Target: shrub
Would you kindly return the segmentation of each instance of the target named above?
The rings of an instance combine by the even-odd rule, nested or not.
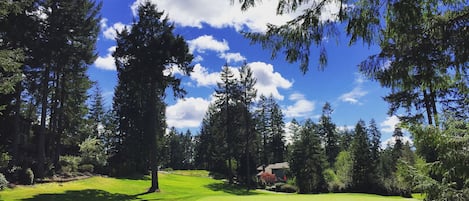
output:
[[[79,143],[81,157],[82,159],[83,164],[91,164],[95,167],[102,167],[106,166],[108,158],[104,149],[104,145],[101,140],[97,139],[97,138],[92,137],[85,139],[80,145]]]
[[[341,182],[341,181],[339,178],[332,169],[327,169],[323,171],[323,174],[328,186],[328,191],[331,192],[340,192],[345,190],[345,184]]]
[[[282,186],[286,184],[284,183],[275,183],[274,187],[275,185],[275,191],[280,192]]]
[[[59,161],[59,162],[61,166],[61,173],[68,174],[70,174],[78,171],[78,167],[81,160],[81,157],[75,156],[60,156]]]
[[[5,177],[1,172],[0,175],[0,190],[1,190],[5,189],[8,185],[9,182],[8,182]]]
[[[19,181],[21,184],[28,185],[32,185],[34,182],[34,174],[32,170],[30,169],[32,168],[28,168],[23,171],[19,171],[22,173],[19,176]]]
[[[88,173],[93,173],[94,170],[94,166],[91,164],[85,164],[78,166],[78,171],[83,173],[87,172]]]
[[[2,153],[0,153],[0,169],[5,168],[7,167],[10,160],[11,160],[11,156],[8,153],[4,152]]]
[[[290,193],[294,193],[298,191],[298,188],[296,186],[288,184],[283,184],[285,185],[282,185],[278,191],[283,192]]]
[[[172,168],[168,167],[170,168],[165,168],[161,171],[170,172],[175,171],[172,169],[174,168]]]

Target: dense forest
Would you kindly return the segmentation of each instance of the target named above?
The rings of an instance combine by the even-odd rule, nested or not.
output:
[[[380,132],[375,121],[365,122],[359,119],[352,130],[339,129],[332,118],[334,108],[327,102],[322,108],[322,113],[317,122],[309,119],[300,122],[293,119],[288,128],[281,107],[273,97],[257,96],[256,81],[248,64],[235,67],[225,64],[220,75],[220,81],[214,91],[214,99],[206,113],[197,133],[168,128],[165,119],[167,93],[181,99],[186,93],[181,84],[181,78],[172,73],[171,69],[176,68],[186,76],[191,72],[193,57],[184,38],[174,33],[175,27],[164,13],[148,2],[139,7],[132,26],[117,33],[114,56],[118,77],[111,109],[104,106],[103,94],[98,83],[87,76],[87,68],[97,59],[96,44],[100,28],[100,3],[92,0],[19,0],[0,2],[0,190],[10,183],[30,185],[55,176],[68,177],[91,173],[119,176],[152,175],[150,192],[159,191],[158,170],[185,169],[208,169],[213,177],[226,179],[231,183],[251,189],[266,186],[260,180],[268,180],[269,185],[276,185],[269,175],[263,174],[257,177],[259,167],[275,163],[288,162],[287,180],[281,189],[302,193],[343,192],[360,192],[392,195],[411,196],[412,191],[425,193],[428,200],[469,200],[469,100],[468,43],[469,7],[465,1],[357,1],[355,9],[345,6],[346,1],[341,1],[338,21],[345,24],[351,46],[359,40],[367,44],[378,43],[381,50],[358,65],[362,73],[391,91],[384,99],[389,103],[389,115],[400,115],[401,122],[393,133],[394,142],[383,147]],[[326,51],[321,41],[326,35],[335,33],[337,22],[319,22],[319,16],[325,1],[318,1],[298,17],[282,26],[271,25],[266,33],[244,33],[247,38],[271,50],[273,55],[283,52],[288,62],[300,62],[300,70],[306,72],[309,66],[310,46],[318,46],[321,69],[327,65]],[[293,11],[308,1],[280,1],[277,12],[281,14]],[[244,0],[242,10],[256,5],[257,0]],[[402,139],[406,132],[412,136],[413,144]],[[286,129],[290,130],[293,138],[287,142]]]

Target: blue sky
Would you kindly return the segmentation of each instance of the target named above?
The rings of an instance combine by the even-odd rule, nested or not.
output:
[[[348,40],[343,34],[337,43],[335,39],[327,39],[328,63],[327,68],[322,71],[317,70],[317,49],[313,47],[310,69],[305,75],[300,72],[298,63],[291,64],[284,61],[282,53],[272,60],[269,50],[263,50],[260,45],[252,44],[238,32],[248,31],[265,32],[266,23],[280,24],[295,16],[295,12],[281,17],[275,14],[276,0],[264,0],[262,4],[245,12],[241,11],[238,4],[231,5],[229,0],[153,0],[157,5],[159,10],[164,10],[176,27],[175,33],[184,36],[195,58],[193,62],[194,72],[183,78],[183,84],[188,93],[184,100],[167,99],[167,124],[182,130],[189,129],[197,131],[204,114],[212,98],[221,67],[226,63],[236,69],[245,61],[250,65],[257,80],[258,95],[263,94],[267,96],[272,94],[283,110],[287,124],[294,118],[300,121],[310,118],[316,121],[321,113],[321,109],[326,101],[331,103],[334,110],[332,117],[337,126],[353,128],[357,121],[363,119],[368,123],[373,117],[382,131],[383,141],[389,140],[397,120],[396,116],[390,117],[386,114],[388,105],[382,98],[389,90],[380,87],[378,83],[367,79],[360,75],[357,65],[367,57],[379,51],[378,47],[361,45],[347,46]],[[103,91],[107,106],[111,106],[113,93],[117,80],[114,62],[111,54],[116,44],[114,39],[115,31],[131,25],[137,6],[142,0],[103,0],[101,31],[97,44],[98,58],[88,71],[91,79],[98,82]],[[325,11],[324,19],[333,19],[332,14],[337,10],[335,5],[329,5]]]

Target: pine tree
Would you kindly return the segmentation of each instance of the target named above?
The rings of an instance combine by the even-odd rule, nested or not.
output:
[[[267,166],[271,161],[271,153],[272,153],[270,145],[271,144],[270,125],[271,125],[270,121],[271,121],[270,117],[269,106],[267,101],[267,97],[263,95],[261,95],[259,100],[257,103],[256,118],[256,130],[259,136],[259,141],[260,141],[258,150],[260,160],[260,164]]]
[[[90,114],[89,114],[92,126],[93,134],[96,137],[101,137],[103,125],[103,121],[105,113],[102,92],[101,88],[100,88],[98,83],[94,83],[95,87],[92,97],[91,96]]]
[[[256,150],[251,150],[256,147],[255,143],[254,130],[255,127],[253,117],[251,113],[251,107],[253,102],[257,95],[257,91],[254,87],[256,83],[256,79],[253,76],[252,71],[248,65],[245,62],[239,71],[240,76],[239,85],[240,85],[241,97],[240,97],[243,110],[243,117],[242,128],[243,134],[245,141],[243,145],[244,152],[243,154],[245,158],[240,160],[245,160],[245,167],[246,171],[244,175],[243,174],[239,175],[242,176],[246,182],[247,188],[249,190],[251,183],[253,172],[255,175],[255,165],[253,162],[254,154],[251,154]]]
[[[352,159],[353,163],[352,174],[352,187],[351,185],[352,190],[359,192],[367,192],[370,190],[369,186],[371,185],[370,176],[371,169],[370,164],[372,163],[371,158],[370,148],[370,144],[366,130],[366,126],[364,121],[360,120],[355,127],[355,132],[352,143],[350,149]]]
[[[229,179],[232,183],[233,173],[233,160],[240,156],[241,145],[238,143],[242,140],[240,135],[238,134],[239,117],[244,115],[240,112],[244,111],[238,109],[239,101],[241,94],[240,88],[238,84],[239,83],[230,67],[226,64],[222,67],[221,78],[221,82],[217,83],[217,87],[215,97],[217,98],[216,102],[216,106],[220,109],[222,115],[220,120],[223,129],[222,134],[223,132],[225,142],[227,146],[227,149],[225,153],[225,159],[228,163],[228,170],[224,173]]]
[[[370,141],[370,146],[371,144],[370,150],[371,164],[370,164],[372,172],[371,171],[370,176],[371,178],[373,183],[378,184],[379,182],[379,176],[378,169],[380,157],[381,149],[380,150],[381,144],[381,134],[377,127],[376,123],[374,119],[371,119],[368,127],[367,131]]]
[[[87,113],[87,108],[85,102],[87,98],[87,91],[91,85],[86,73],[87,67],[94,62],[95,56],[94,50],[98,35],[100,18],[98,15],[101,5],[89,0],[59,1],[43,1],[37,6],[43,8],[45,18],[39,18],[40,30],[36,42],[36,46],[31,50],[33,59],[27,63],[32,67],[42,71],[42,75],[38,78],[39,84],[37,97],[40,103],[40,128],[38,134],[37,177],[42,178],[45,172],[46,152],[54,163],[55,167],[59,167],[58,159],[61,153],[62,142],[64,137],[71,138],[72,145],[77,146],[84,137],[75,136],[83,134],[82,129],[85,123],[84,118]],[[45,146],[47,133],[53,134],[47,138],[53,146]],[[74,133],[74,136],[63,136],[66,133]],[[45,118],[49,115],[49,119]]]
[[[118,129],[123,137],[123,157],[128,159],[131,166],[136,166],[136,170],[145,171],[149,167],[151,171],[152,180],[149,192],[159,191],[157,168],[158,168],[158,153],[161,148],[166,125],[165,120],[165,108],[164,99],[167,87],[171,87],[175,97],[181,97],[186,93],[180,86],[181,80],[170,73],[169,75],[164,73],[169,68],[177,67],[186,74],[191,71],[190,63],[193,57],[189,52],[188,46],[182,37],[173,35],[174,25],[170,24],[168,18],[163,18],[164,13],[156,10],[156,6],[147,1],[138,7],[138,17],[134,22],[130,30],[125,29],[117,35],[117,48],[113,55],[115,57],[119,81],[116,89],[114,107],[120,120]]]
[[[316,125],[311,120],[307,120],[301,129],[299,139],[293,142],[292,149],[292,153],[290,161],[290,169],[296,179],[296,183],[299,188],[299,193],[319,193],[327,190],[327,186],[323,174],[325,160],[324,159],[324,152],[322,148]]]
[[[270,130],[272,138],[271,145],[270,145],[272,152],[272,161],[273,163],[284,162],[285,160],[286,149],[285,142],[285,131],[284,129],[285,125],[284,120],[284,116],[280,107],[275,101],[271,95],[268,100],[269,100],[271,112],[270,118],[271,116],[270,124],[271,122]]]
[[[329,167],[333,167],[336,158],[340,150],[338,142],[339,141],[337,132],[336,131],[336,126],[332,121],[332,120],[331,116],[333,111],[331,105],[327,102],[326,102],[322,110],[322,114],[320,118],[319,126],[319,130],[320,136],[324,139],[325,149],[326,158],[329,165]]]

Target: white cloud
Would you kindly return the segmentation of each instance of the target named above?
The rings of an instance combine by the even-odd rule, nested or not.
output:
[[[199,64],[196,64],[193,69],[193,72],[190,73],[190,79],[196,82],[196,86],[214,86],[218,83],[216,82],[221,82],[220,77],[220,73],[218,72],[209,73],[207,69],[208,68],[206,68]]]
[[[232,27],[239,31],[247,28],[250,31],[261,32],[265,31],[268,23],[278,25],[283,24],[288,21],[299,15],[307,5],[304,5],[294,13],[290,13],[283,15],[277,15],[276,10],[278,1],[272,0],[267,0],[260,2],[253,8],[251,8],[246,11],[241,11],[239,1],[232,1],[233,4],[228,0],[152,0],[152,2],[157,4],[159,10],[163,10],[168,12],[169,18],[177,24],[181,26],[195,27],[202,28],[204,23],[216,28]],[[324,9],[324,14],[321,18],[322,22],[328,19],[336,20],[335,16],[338,12],[339,1],[334,1]],[[142,3],[147,0],[136,0],[131,7],[135,16],[138,6]]]
[[[393,133],[396,127],[400,122],[399,118],[396,116],[394,115],[390,117],[386,117],[386,119],[382,122],[380,124],[381,128],[381,132],[388,133]]]
[[[105,70],[116,70],[115,61],[113,56],[112,55],[116,48],[116,46],[111,46],[113,47],[108,48],[108,52],[106,56],[103,57],[99,56],[94,63],[97,68]]]
[[[337,126],[336,129],[338,131],[350,131],[354,130],[355,126],[351,125],[353,126]]]
[[[307,100],[304,96],[303,94],[295,93],[291,95],[290,94],[289,100],[294,101],[296,102],[292,105],[288,106],[284,109],[285,116],[288,118],[305,117],[311,116],[312,111],[315,109],[315,102]]]
[[[395,142],[396,142],[396,138],[395,137],[391,137],[387,139],[382,142],[381,145],[382,148],[385,148],[389,146],[394,146]],[[403,136],[401,139],[401,140],[404,144],[408,142],[409,142],[412,147],[413,143],[412,139],[407,136]]]
[[[192,40],[188,40],[187,42],[191,53],[195,51],[200,53],[204,53],[207,50],[219,52],[221,53],[226,51],[229,50],[228,42],[226,40],[220,41],[216,40],[213,36],[209,35],[202,35],[204,36],[200,36],[197,38]]]
[[[116,38],[116,31],[121,32],[125,28],[130,26],[128,25],[126,25],[120,22],[118,22],[114,24],[110,27],[108,27],[106,23],[107,23],[107,19],[101,21],[101,26],[103,26],[104,24],[103,30],[104,28],[103,34],[104,38],[108,39],[113,40]]]
[[[184,99],[180,99],[173,105],[167,107],[166,111],[167,123],[169,127],[182,128],[195,128],[199,127],[208,108],[210,101],[206,100],[202,98],[197,98],[191,97]]]
[[[107,21],[108,23],[108,19],[106,18],[102,18],[100,21],[101,30],[102,28],[103,30],[107,28],[108,28]]]
[[[275,72],[273,65],[262,62],[253,62],[248,64],[253,72],[253,75],[257,80],[255,87],[258,91],[258,96],[262,95],[267,96],[272,95],[275,99],[279,100],[283,100],[284,96],[279,93],[278,88],[286,89],[290,89],[293,83],[284,78],[279,72]]]
[[[218,56],[221,58],[225,59],[228,63],[233,62],[239,62],[244,61],[247,59],[239,53],[222,53]]]
[[[204,58],[202,56],[198,55],[194,57],[193,62],[200,62],[204,60]]]
[[[363,90],[362,87],[358,86],[351,91],[347,93],[341,95],[339,98],[341,101],[346,102],[353,104],[360,104],[362,103],[358,100],[362,97],[365,96],[368,92]]]
[[[290,88],[293,83],[284,78],[280,73],[274,71],[273,65],[261,62],[253,62],[248,64],[253,72],[253,77],[257,79],[255,87],[258,91],[258,97],[261,95],[268,96],[272,95],[275,99],[279,100],[283,100],[284,96],[279,93],[279,88],[286,89]],[[217,82],[221,82],[220,75],[219,71],[215,72],[211,72],[205,67],[200,64],[196,64],[193,69],[193,71],[190,75],[190,79],[196,82],[196,86],[200,87],[201,86],[209,87],[210,86],[216,86]],[[230,67],[235,76],[239,78],[239,74],[236,67]]]
[[[354,79],[355,86],[352,90],[352,91],[342,94],[339,98],[339,100],[343,102],[347,102],[353,104],[357,104],[361,105],[362,104],[359,99],[369,93],[363,89],[363,82],[364,84],[366,80],[365,79],[361,74],[355,73],[355,81]]]

